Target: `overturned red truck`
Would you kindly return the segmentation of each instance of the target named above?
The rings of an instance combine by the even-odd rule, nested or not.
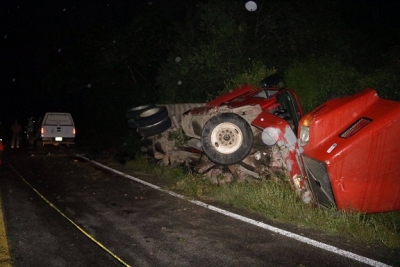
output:
[[[277,171],[284,171],[293,188],[305,203],[312,203],[327,207],[369,213],[400,210],[400,111],[400,102],[381,99],[373,89],[366,89],[352,96],[329,100],[304,116],[297,95],[291,90],[274,87],[280,80],[277,74],[263,80],[260,88],[246,85],[231,91],[205,104],[146,105],[129,109],[127,113],[129,127],[134,128],[144,137],[143,142],[151,145],[145,148],[166,164],[175,162],[186,163],[190,162],[196,171],[216,177],[227,173],[238,180],[246,176],[257,178],[270,175]],[[174,144],[168,136],[178,129],[182,129],[186,137],[184,144]]]

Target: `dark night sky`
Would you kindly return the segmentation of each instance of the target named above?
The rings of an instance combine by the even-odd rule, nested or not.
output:
[[[0,43],[1,47],[1,54],[0,81],[1,95],[0,120],[12,120],[16,118],[24,118],[31,115],[29,111],[37,110],[39,105],[43,105],[39,96],[31,94],[40,85],[40,81],[50,67],[57,62],[57,57],[67,54],[73,46],[80,45],[76,42],[83,36],[100,27],[127,27],[136,13],[141,12],[142,5],[149,5],[150,1],[142,0],[135,0],[107,1],[103,0],[91,1],[69,1],[65,0],[53,1],[48,0],[40,1],[31,1],[24,0],[12,2],[2,6],[0,16],[2,38]],[[353,0],[347,15],[350,21],[363,25],[382,25],[384,31],[390,24],[392,31],[398,31],[399,27],[393,27],[398,21],[398,4],[386,4],[376,0],[366,0],[375,8],[367,10],[358,9],[359,1]],[[66,30],[73,33],[78,38],[68,39],[71,34],[65,35]]]
[[[102,0],[94,1],[37,1],[15,1],[2,6],[0,16],[2,37],[1,42],[1,55],[0,59],[2,63],[0,69],[1,73],[0,82],[1,94],[0,121],[29,116],[29,110],[35,110],[41,104],[40,97],[31,93],[40,85],[40,81],[44,76],[47,70],[57,63],[57,58],[69,52],[75,46],[80,45],[77,41],[86,34],[90,33],[101,27],[126,27],[136,12],[140,12],[140,7],[147,1],[106,1]],[[70,40],[71,32],[76,38]],[[70,34],[64,34],[66,30]]]

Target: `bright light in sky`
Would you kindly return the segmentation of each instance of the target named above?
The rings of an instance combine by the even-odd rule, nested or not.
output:
[[[246,9],[251,12],[253,12],[253,11],[257,10],[257,4],[253,1],[247,1],[245,4]]]

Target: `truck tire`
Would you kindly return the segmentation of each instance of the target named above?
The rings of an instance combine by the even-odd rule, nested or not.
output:
[[[154,104],[145,104],[147,105],[142,105],[134,107],[131,108],[126,111],[126,115],[125,113],[127,119],[133,119],[140,113],[145,109],[147,109],[154,106]]]
[[[203,127],[201,138],[203,151],[210,160],[219,165],[233,165],[243,160],[249,154],[252,147],[253,139],[253,133],[250,126],[244,118],[234,113],[223,113],[210,118]]]
[[[154,106],[143,110],[139,113],[137,115],[135,118],[135,121],[138,127],[144,127],[153,125],[164,120],[169,117],[168,116],[168,111],[166,107],[164,106]]]
[[[172,124],[171,120],[168,116],[163,120],[158,122],[152,125],[141,127],[138,128],[138,132],[141,136],[146,137],[148,137],[156,135],[161,133],[170,128]]]

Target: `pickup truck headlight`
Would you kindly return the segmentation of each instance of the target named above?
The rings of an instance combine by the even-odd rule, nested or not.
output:
[[[309,141],[309,130],[310,130],[309,126],[304,126],[303,124],[300,128],[300,145],[303,146],[307,145]]]

